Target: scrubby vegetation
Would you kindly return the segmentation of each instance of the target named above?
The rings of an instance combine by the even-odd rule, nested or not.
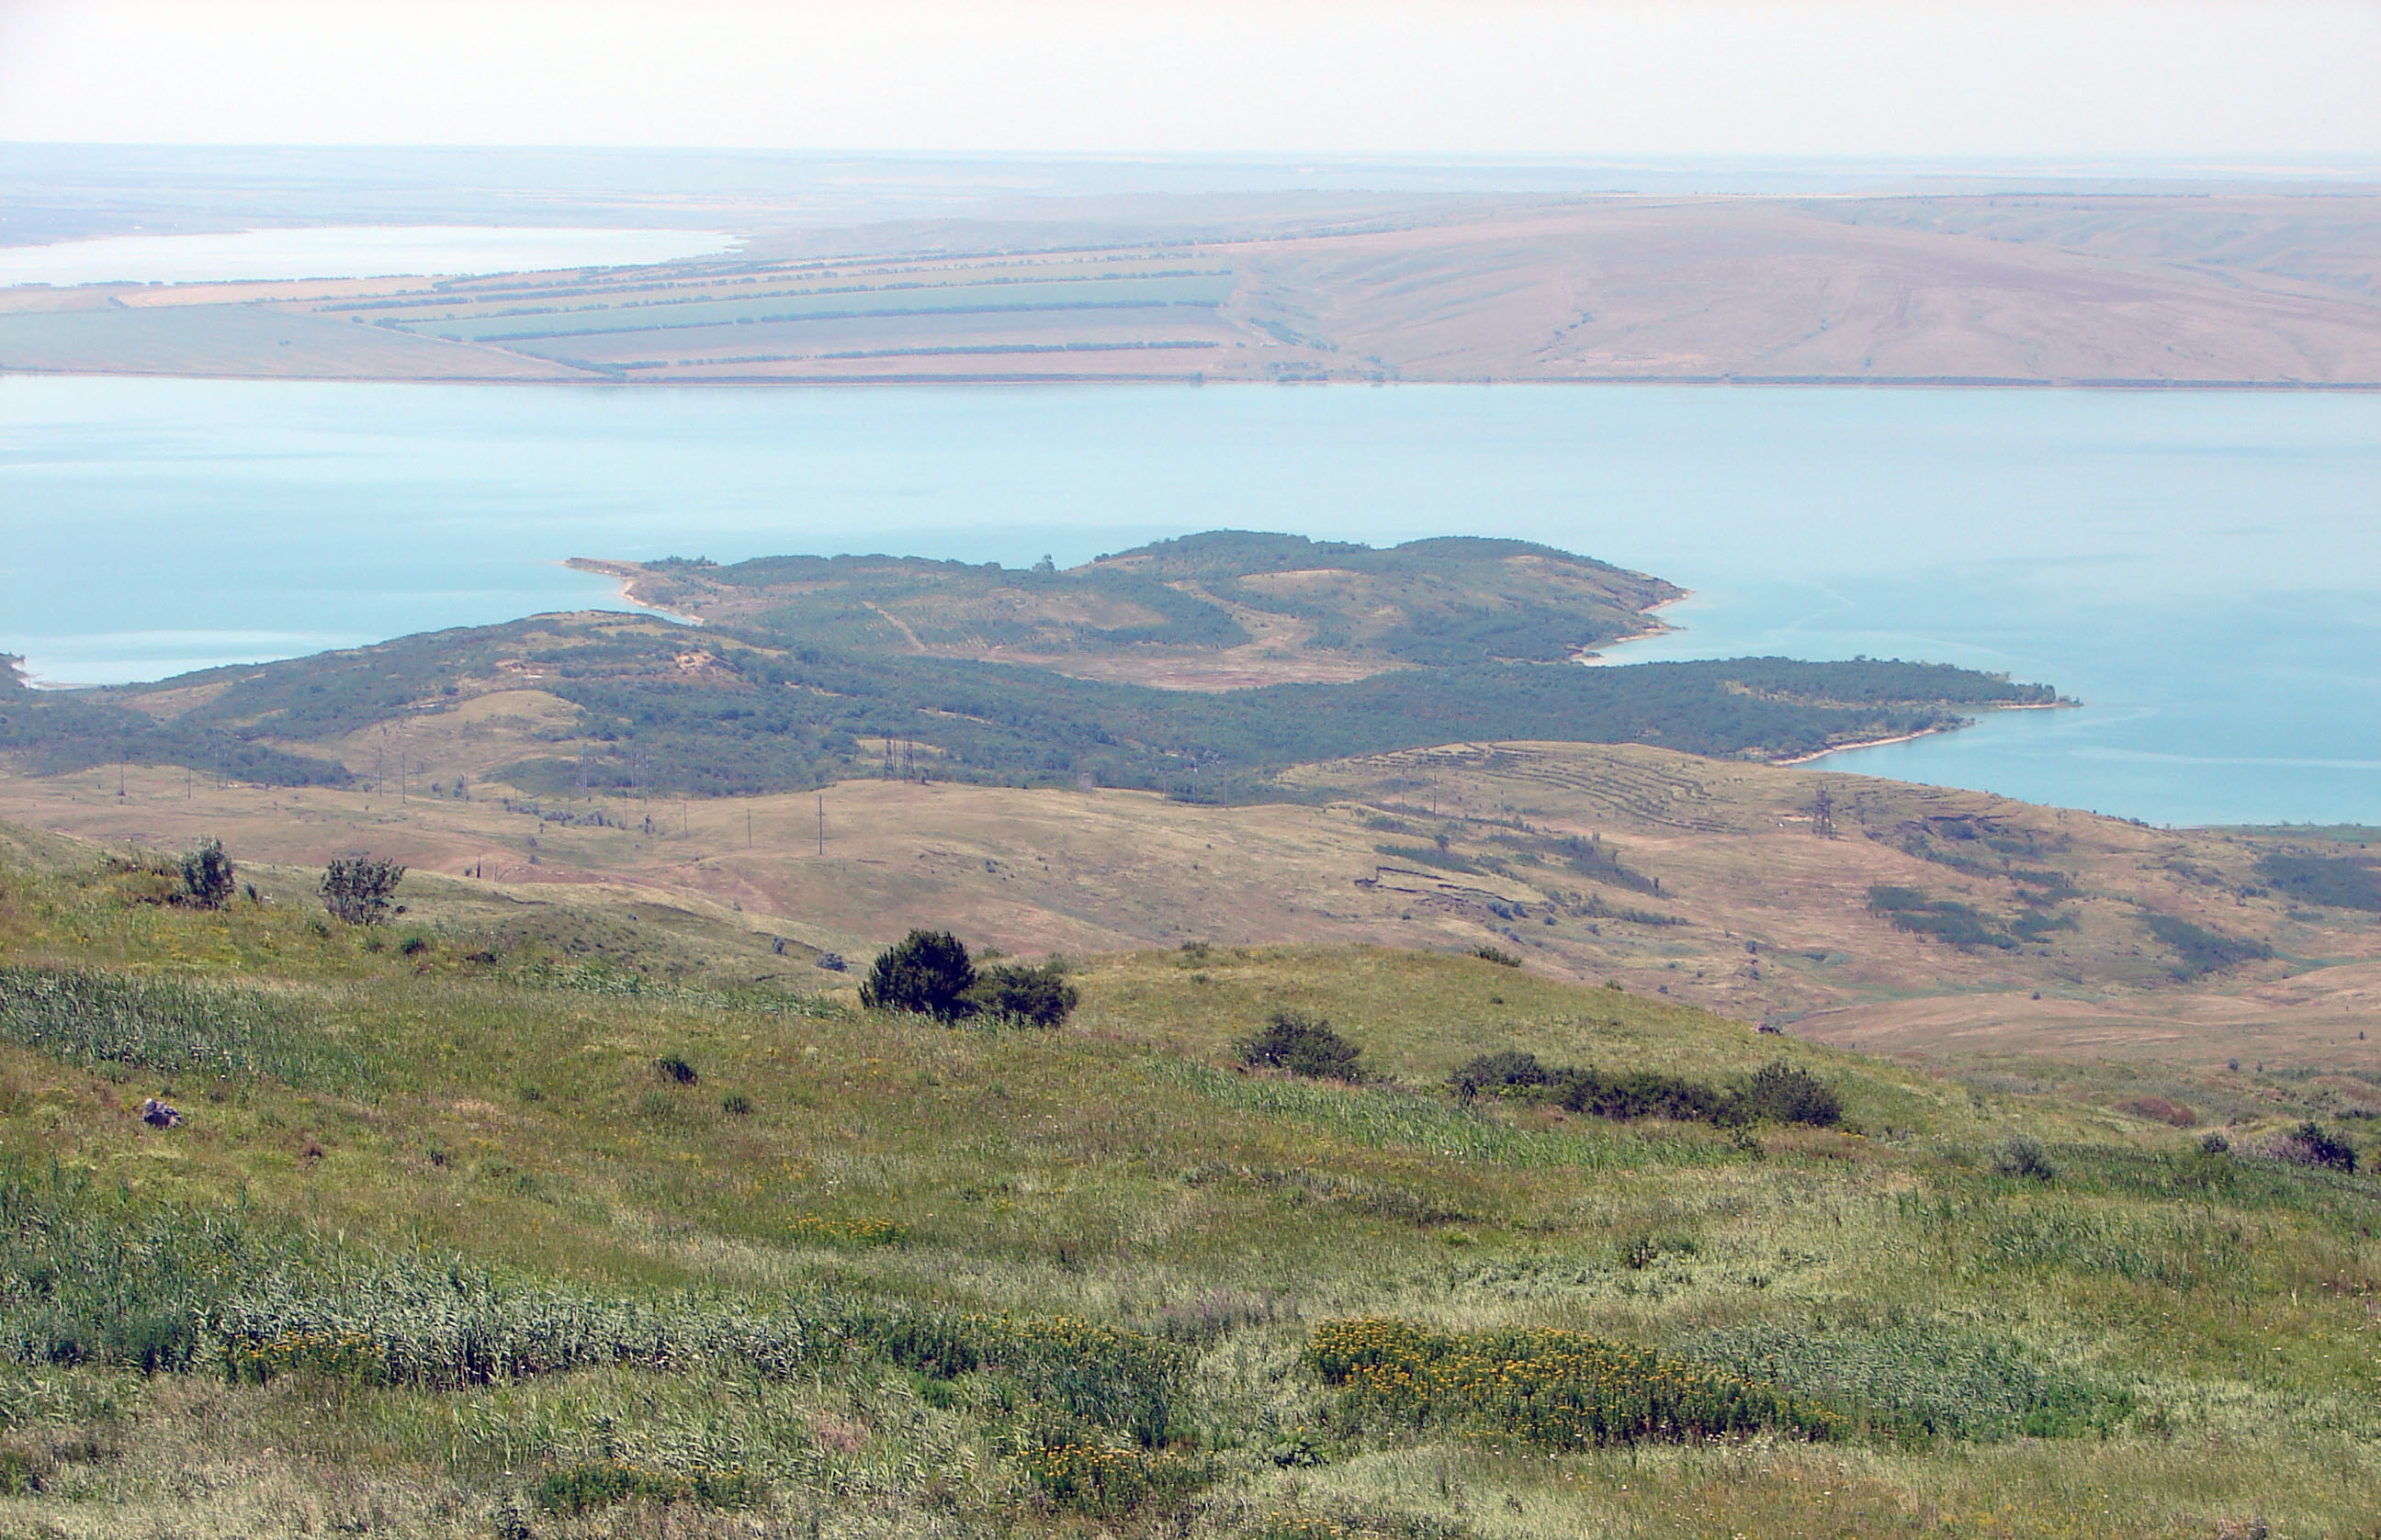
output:
[[[435,878],[411,879],[413,955],[292,904],[162,903],[149,865],[0,870],[0,1533],[830,1535],[1549,1536],[2164,1536],[2265,1523],[2275,1535],[2358,1534],[2381,1471],[2381,1397],[2365,1348],[2381,1280],[2381,1194],[2358,1160],[2296,1160],[2282,1143],[2360,1155],[2368,1122],[2261,1110],[2190,1093],[2228,1141],[2045,1093],[2009,1095],[1748,1029],[1663,1000],[1413,952],[1208,946],[1029,969],[1079,997],[1060,1028],[992,1032],[754,985],[741,969],[656,978],[574,961],[551,940],[446,928]],[[1284,1051],[1271,1073],[1241,1073],[1251,1024]],[[2001,1171],[2021,1139],[2056,1175]],[[141,1122],[147,1097],[181,1109],[177,1127]]]
[[[1299,1010],[1276,1011],[1262,1027],[1239,1042],[1237,1049],[1241,1063],[1256,1068],[1276,1069],[1313,1078],[1353,1081],[1361,1077],[1358,1063],[1362,1049],[1338,1034],[1326,1020]]]
[[[2008,950],[2019,944],[2010,935],[1995,928],[1989,917],[1972,905],[1958,901],[1931,899],[1919,890],[1896,885],[1872,885],[1867,895],[1870,912],[1883,918],[1897,928],[1929,936],[1963,949],[1987,947]]]
[[[2345,856],[2330,856],[2270,850],[2260,855],[2256,866],[2257,875],[2274,890],[2297,902],[2368,912],[2381,911],[2381,875],[2369,861]]]
[[[1552,1103],[1571,1110],[1623,1121],[1654,1117],[1734,1127],[1762,1122],[1832,1126],[1842,1119],[1841,1101],[1834,1091],[1805,1069],[1775,1061],[1737,1084],[1728,1085],[1647,1070],[1609,1073],[1593,1068],[1549,1067],[1529,1052],[1505,1050],[1471,1059],[1454,1072],[1448,1085],[1458,1097],[1467,1099],[1483,1095]]]
[[[1948,666],[1880,661],[1809,663],[1774,658],[1585,668],[1478,658],[1354,680],[1204,693],[1077,678],[1042,668],[847,649],[836,640],[723,624],[691,637],[682,628],[631,618],[564,616],[401,638],[369,649],[182,676],[165,684],[198,699],[165,724],[120,703],[125,691],[40,700],[0,725],[0,749],[27,748],[36,770],[115,761],[212,764],[176,744],[233,746],[254,751],[222,771],[250,781],[351,784],[348,770],[271,746],[318,743],[465,704],[493,681],[529,674],[576,715],[567,731],[540,731],[494,778],[529,795],[575,791],[708,795],[807,789],[867,770],[994,784],[1065,785],[1088,773],[1099,784],[1181,792],[1197,766],[1202,797],[1284,796],[1277,774],[1301,762],[1468,739],[1642,743],[1713,756],[1789,757],[1846,742],[1954,725],[1960,710],[2050,699],[2047,689]],[[1576,858],[1597,867],[1593,843]]]
[[[2264,960],[2274,956],[2270,944],[2213,931],[2175,916],[2151,911],[2141,915],[2143,926],[2160,942],[2173,950],[2178,957],[2172,970],[2175,978],[2185,981],[2248,962]]]

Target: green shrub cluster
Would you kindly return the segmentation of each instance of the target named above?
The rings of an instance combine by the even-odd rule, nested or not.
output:
[[[915,929],[879,955],[860,988],[862,1003],[871,1008],[927,1015],[947,1022],[981,1016],[1040,1026],[1061,1025],[1080,1002],[1080,995],[1056,964],[996,964],[979,971],[964,944],[949,932]]]
[[[1277,1010],[1263,1027],[1235,1044],[1239,1060],[1250,1067],[1277,1069],[1312,1078],[1354,1081],[1362,1077],[1357,1063],[1362,1049],[1337,1033],[1325,1019],[1297,1010]]]
[[[1450,1074],[1449,1088],[1465,1100],[1484,1095],[1549,1102],[1572,1110],[1625,1122],[1652,1116],[1732,1127],[1764,1122],[1831,1126],[1842,1121],[1840,1099],[1833,1088],[1806,1071],[1777,1060],[1734,1085],[1726,1085],[1649,1071],[1606,1072],[1593,1067],[1548,1066],[1528,1052],[1508,1050],[1471,1059]]]
[[[1737,1374],[1578,1332],[1530,1328],[1466,1333],[1432,1331],[1406,1322],[1377,1317],[1327,1322],[1316,1328],[1303,1352],[1304,1363],[1342,1393],[1342,1406],[1353,1418],[1399,1424],[1418,1431],[1443,1425],[1565,1450],[1621,1443],[1687,1440],[1771,1431],[1793,1437],[1824,1439],[1847,1430],[1845,1416],[1824,1403]]]

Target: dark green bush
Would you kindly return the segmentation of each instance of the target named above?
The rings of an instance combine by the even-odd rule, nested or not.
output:
[[[1080,1002],[1080,994],[1056,967],[1005,964],[984,969],[969,993],[967,999],[983,1013],[1044,1026],[1061,1025]]]
[[[1517,954],[1507,952],[1493,945],[1484,943],[1473,948],[1470,955],[1506,967],[1520,968],[1523,960]]]
[[[198,908],[219,909],[228,903],[237,889],[236,870],[218,840],[212,838],[181,858],[179,865],[182,890],[177,896],[179,902]]]
[[[861,1003],[872,1009],[913,1013],[950,1022],[972,1014],[977,1007],[968,996],[978,978],[966,947],[948,932],[914,929],[903,940],[878,955],[861,988]]]
[[[1570,1110],[1622,1121],[1658,1116],[1677,1121],[1728,1124],[1743,1121],[1736,1097],[1713,1085],[1648,1071],[1611,1073],[1588,1068],[1562,1071],[1557,1081],[1559,1103]]]
[[[1467,1099],[1484,1093],[1554,1101],[1569,1110],[1622,1121],[1655,1116],[1732,1127],[1762,1121],[1832,1126],[1841,1121],[1841,1103],[1835,1090],[1807,1072],[1777,1060],[1734,1088],[1650,1071],[1609,1073],[1593,1067],[1548,1066],[1528,1052],[1507,1050],[1475,1057],[1451,1073],[1449,1084],[1454,1094]]]
[[[692,1085],[697,1083],[700,1077],[694,1067],[683,1057],[676,1053],[665,1053],[654,1061],[654,1071],[664,1078],[678,1085]]]
[[[1808,1072],[1779,1060],[1757,1071],[1739,1099],[1748,1120],[1828,1126],[1841,1122],[1841,1102],[1835,1090]]]
[[[1477,1056],[1455,1071],[1450,1077],[1450,1088],[1459,1096],[1468,1099],[1484,1091],[1494,1094],[1510,1090],[1541,1087],[1552,1083],[1556,1073],[1529,1052],[1505,1049],[1496,1053]]]
[[[1236,1045],[1242,1062],[1253,1067],[1276,1068],[1310,1077],[1353,1081],[1361,1077],[1356,1063],[1362,1050],[1335,1031],[1326,1020],[1300,1011],[1274,1012],[1266,1025]]]

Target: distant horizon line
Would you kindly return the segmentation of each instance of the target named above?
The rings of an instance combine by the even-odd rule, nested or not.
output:
[[[1406,150],[1297,150],[1242,151],[899,148],[779,145],[437,141],[189,141],[0,139],[0,151],[332,152],[585,154],[668,157],[710,156],[934,162],[1279,166],[1306,162],[1340,165],[1480,167],[1728,166],[1871,168],[1883,171],[1954,168],[1972,173],[1988,167],[2017,175],[2123,168],[2135,176],[2151,169],[2180,176],[2203,172],[2315,173],[2381,176],[2381,151],[2340,154],[2266,153],[2164,155],[2078,152],[2071,155],[1979,153],[1920,155],[1872,152],[1486,152]]]

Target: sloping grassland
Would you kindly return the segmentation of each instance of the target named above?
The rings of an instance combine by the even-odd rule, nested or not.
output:
[[[731,939],[707,962],[685,928],[674,980],[477,928],[450,881],[407,879],[408,913],[385,928],[346,928],[290,897],[209,913],[165,903],[164,867],[11,835],[0,889],[0,1522],[63,1534],[1186,1534],[1200,1535],[2162,1535],[2263,1522],[2276,1535],[2353,1534],[2369,1519],[2381,1410],[2371,1338],[2381,1203],[2370,1178],[2261,1155],[2287,1115],[2237,1121],[2228,1146],[2054,1097],[1986,1093],[1625,990],[1560,984],[1490,962],[1374,948],[1192,947],[1078,958],[1079,1013],[1058,1029],[956,1027],[738,978]],[[1457,1096],[1448,1071],[1490,1051],[1722,1087],[1774,1064],[1831,1089],[1833,1122],[1616,1121],[1523,1094]],[[1362,1050],[1354,1084],[1240,1071],[1231,1044],[1277,1010],[1326,1017]],[[116,1024],[104,1045],[55,1029],[61,997]],[[177,1127],[141,1122],[149,1095],[181,1110]]]

